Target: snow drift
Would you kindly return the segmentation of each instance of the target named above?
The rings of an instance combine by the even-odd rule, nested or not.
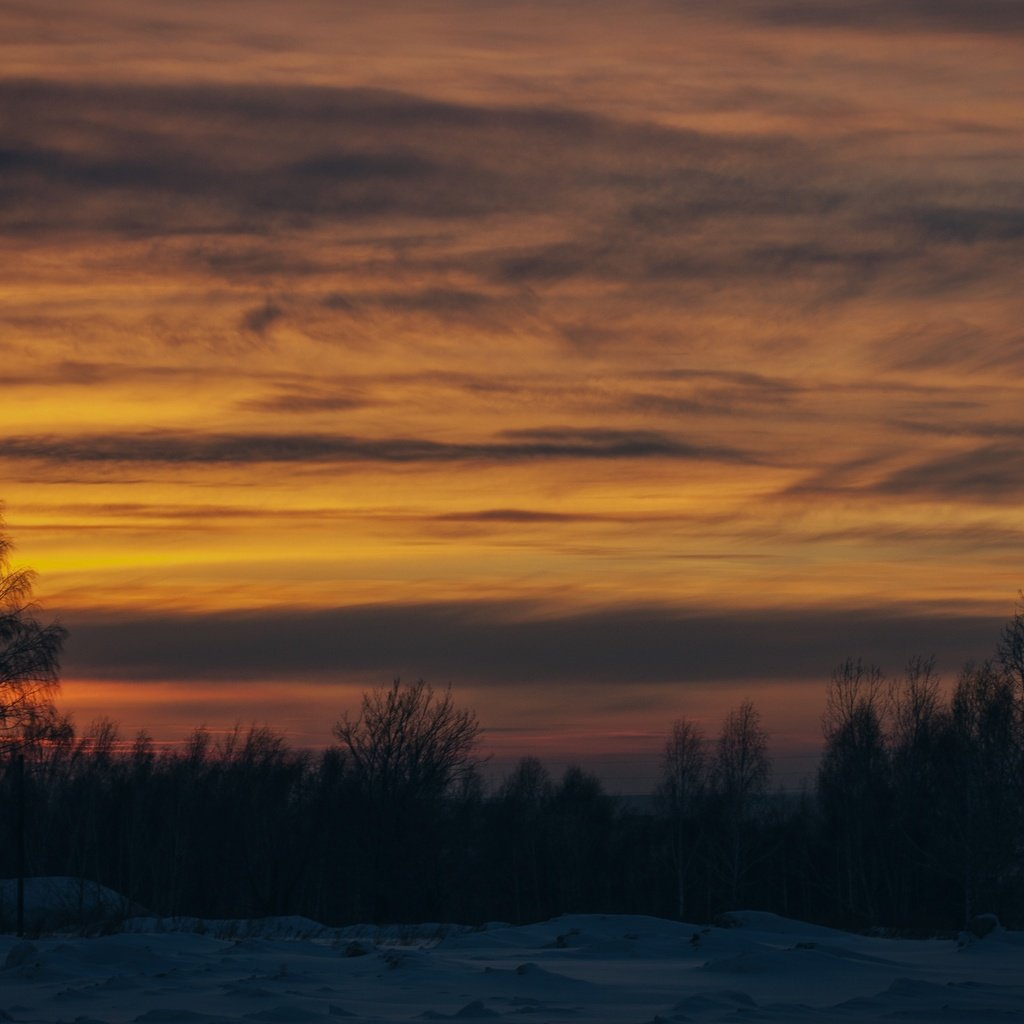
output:
[[[735,912],[724,927],[708,927],[637,916],[572,915],[518,928],[496,922],[481,928],[436,925],[328,928],[302,917],[236,922],[128,917],[119,932],[88,938],[69,933],[24,941],[0,935],[0,1020],[103,1024],[203,1024],[324,1021],[514,1020],[644,1024],[656,1022],[771,1021],[813,1024],[891,1020],[965,1022],[1024,1019],[1021,936],[995,926],[982,938],[907,940],[852,935],[763,913]],[[34,911],[51,896],[62,905],[85,890],[71,880],[48,880],[47,886],[31,886]],[[97,905],[107,906],[110,896],[96,888]]]

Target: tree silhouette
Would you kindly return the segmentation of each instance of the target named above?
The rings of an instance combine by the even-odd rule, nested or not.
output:
[[[997,659],[1002,670],[1012,681],[1019,713],[1024,714],[1024,591],[1020,591],[1020,600],[1010,621],[1002,629],[997,649]]]
[[[355,798],[355,813],[361,821],[357,841],[361,846],[363,905],[377,921],[392,920],[411,914],[434,916],[440,911],[447,850],[451,842],[448,820],[459,785],[468,783],[480,762],[474,753],[480,728],[474,711],[457,708],[450,687],[438,695],[423,679],[408,685],[396,679],[391,686],[364,694],[359,716],[352,720],[346,713],[334,727],[334,735],[340,740]]]
[[[491,858],[505,880],[501,888],[508,891],[510,916],[517,922],[542,919],[554,913],[552,892],[554,871],[553,837],[555,786],[547,770],[536,757],[525,757],[520,760],[501,785],[493,802],[492,827],[495,842]]]
[[[980,908],[979,902],[998,899],[998,893],[1012,885],[1015,875],[1019,875],[1021,747],[1012,680],[988,661],[977,666],[967,665],[958,679],[951,701],[951,763],[956,769],[949,781],[949,791],[955,806],[951,830],[961,880],[965,926]]]
[[[476,715],[470,710],[457,708],[449,686],[440,697],[423,679],[409,686],[396,679],[391,686],[363,694],[361,714],[353,721],[346,713],[332,730],[342,742],[355,772],[371,796],[391,800],[417,799],[442,796],[456,783],[472,773],[480,762],[473,754],[480,730]]]
[[[32,599],[32,590],[35,574],[29,569],[12,567],[9,560],[12,544],[3,531],[3,521],[0,517],[0,742],[6,746],[19,741],[24,733],[52,713],[52,698],[58,686],[59,658],[67,632],[57,624],[43,625],[36,617],[37,608]]]
[[[848,659],[834,670],[827,692],[823,726],[826,745],[817,780],[818,799],[828,831],[836,845],[834,892],[843,910],[868,922],[876,921],[886,895],[883,878],[892,858],[888,841],[891,829],[890,763],[884,728],[886,686],[883,673],[875,666]]]
[[[892,824],[899,835],[887,838],[888,854],[899,874],[894,880],[892,895],[896,919],[914,920],[923,927],[936,926],[942,918],[933,916],[946,888],[943,859],[948,852],[950,828],[943,820],[951,798],[949,763],[951,736],[950,712],[946,705],[933,658],[912,657],[902,678],[895,679],[891,688],[889,751],[892,793]]]
[[[678,918],[685,921],[688,910],[687,891],[688,877],[702,843],[704,827],[703,813],[711,769],[704,733],[698,724],[686,719],[676,719],[665,747],[661,780],[657,793],[659,805],[669,824],[669,850],[675,874]]]
[[[724,847],[722,861],[725,871],[726,890],[731,908],[738,907],[742,880],[749,867],[754,845],[751,838],[753,818],[766,791],[772,768],[767,753],[768,737],[760,723],[760,716],[750,699],[728,713],[720,733],[712,776],[715,795],[722,813]]]

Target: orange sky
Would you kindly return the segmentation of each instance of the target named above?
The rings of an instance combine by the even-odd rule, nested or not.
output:
[[[0,6],[0,432],[0,497],[19,559],[40,571],[38,598],[70,628],[62,701],[84,723],[101,713],[172,739],[193,724],[269,721],[299,743],[327,743],[331,721],[367,687],[421,675],[475,706],[500,756],[656,753],[673,717],[696,716],[713,732],[727,708],[750,695],[762,710],[778,756],[814,748],[826,677],[836,662],[858,653],[896,674],[910,655],[935,652],[948,677],[966,657],[986,657],[1024,579],[1024,314],[1019,272],[1024,254],[1024,17],[1006,0],[840,4],[838,0],[570,3],[137,2],[17,1]]]

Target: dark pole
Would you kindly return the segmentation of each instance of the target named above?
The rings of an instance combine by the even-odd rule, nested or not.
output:
[[[26,806],[24,753],[19,753],[16,758],[17,814],[16,830],[17,834],[17,936],[21,939],[24,935],[24,891],[26,859],[25,854],[25,816]]]

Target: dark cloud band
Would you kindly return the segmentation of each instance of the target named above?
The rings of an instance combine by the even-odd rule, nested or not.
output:
[[[881,0],[861,0],[853,4],[839,0],[741,0],[722,5],[726,12],[786,26],[875,29],[902,31],[933,31],[1002,33],[1024,31],[1024,9],[1017,0]]]
[[[841,610],[806,608],[705,612],[661,606],[626,607],[558,614],[525,603],[451,603],[376,605],[307,611],[286,608],[206,614],[66,613],[62,621],[71,629],[65,672],[71,677],[190,681],[303,680],[326,683],[362,676],[371,681],[385,680],[396,674],[480,685],[682,684],[721,681],[826,681],[833,666],[849,656],[862,656],[897,674],[911,656],[935,654],[947,672],[993,653],[1002,621],[983,615],[948,614],[897,607]]]
[[[551,459],[596,459],[610,460],[658,458],[744,462],[755,461],[753,457],[737,449],[688,443],[656,431],[552,429],[509,431],[492,441],[473,443],[447,443],[418,438],[371,439],[344,435],[304,434],[189,434],[156,432],[123,435],[17,436],[4,439],[0,459],[37,460],[59,463],[251,464],[258,463],[449,463],[467,461],[515,462]]]

